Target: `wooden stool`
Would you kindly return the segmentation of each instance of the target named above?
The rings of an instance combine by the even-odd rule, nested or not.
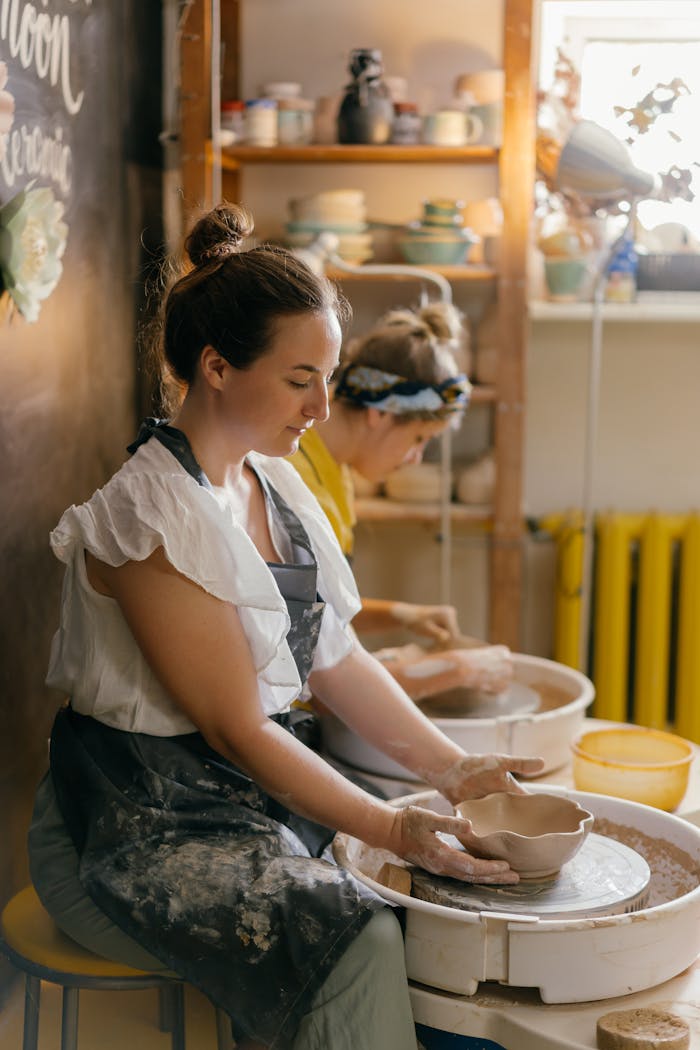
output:
[[[185,1050],[184,1001],[184,983],[176,977],[135,969],[103,958],[83,948],[60,931],[42,905],[33,887],[29,886],[15,895],[2,911],[0,948],[13,965],[25,973],[25,993],[23,1050],[37,1050],[39,1023],[41,979],[62,986],[62,1017],[61,1050],[77,1050],[79,989],[122,990],[158,988],[160,997],[160,1030],[171,1032],[172,1050]],[[232,1044],[228,1019],[222,1010],[217,1009],[217,1050],[229,1050]]]

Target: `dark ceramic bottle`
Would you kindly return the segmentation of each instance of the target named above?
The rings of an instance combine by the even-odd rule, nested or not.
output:
[[[393,105],[388,89],[382,80],[382,56],[380,51],[375,49],[356,49],[351,52],[349,69],[354,79],[346,87],[338,115],[338,142],[346,144],[385,144],[390,139],[394,114]]]

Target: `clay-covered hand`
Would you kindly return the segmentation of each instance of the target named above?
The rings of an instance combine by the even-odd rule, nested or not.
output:
[[[416,633],[433,639],[440,644],[444,644],[458,637],[460,633],[456,610],[452,605],[422,605],[399,602],[393,602],[390,607],[391,616],[399,624],[408,628]]]
[[[469,882],[496,884],[512,884],[519,881],[519,876],[511,869],[506,861],[477,859],[464,850],[451,847],[438,836],[438,832],[448,835],[465,836],[471,831],[471,822],[460,818],[441,815],[416,806],[397,809],[392,832],[391,850],[397,855],[434,874],[447,876]]]
[[[510,649],[503,645],[492,645],[462,650],[452,650],[449,654],[450,658],[456,658],[463,669],[463,685],[490,693],[499,693],[507,688],[513,677],[513,662]]]
[[[525,793],[526,789],[517,782],[513,774],[535,775],[543,770],[544,762],[541,758],[530,758],[496,754],[473,754],[459,759],[441,773],[426,776],[427,780],[446,798],[455,806],[466,799],[478,798],[497,792],[512,792]]]

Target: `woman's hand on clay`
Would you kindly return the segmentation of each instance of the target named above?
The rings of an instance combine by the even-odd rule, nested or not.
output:
[[[520,757],[498,754],[473,754],[459,759],[441,773],[426,777],[434,787],[455,806],[466,799],[479,798],[495,792],[507,792],[526,793],[526,789],[515,780],[514,774],[535,775],[543,770],[544,759]]]
[[[510,649],[502,644],[469,649],[449,651],[449,657],[457,660],[463,670],[463,685],[493,694],[504,691],[512,681],[514,668]]]
[[[453,848],[441,839],[438,833],[463,837],[471,831],[471,822],[460,818],[441,815],[417,806],[409,806],[397,809],[392,832],[391,850],[397,855],[434,874],[452,877],[463,881],[496,884],[512,884],[519,881],[519,876],[508,866],[507,861],[476,859],[464,850]]]
[[[431,638],[440,644],[444,644],[458,637],[460,633],[456,610],[452,605],[423,605],[394,602],[390,607],[390,611],[393,618],[399,624],[408,628],[417,634]]]

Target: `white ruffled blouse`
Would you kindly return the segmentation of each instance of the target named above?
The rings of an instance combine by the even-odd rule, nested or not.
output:
[[[267,715],[285,711],[303,690],[286,637],[290,622],[285,603],[263,558],[234,515],[223,490],[201,487],[159,440],[152,438],[140,447],[107,484],[82,505],[69,507],[50,536],[52,550],[66,566],[61,605],[60,625],[52,644],[47,683],[70,696],[75,710],[122,730],[167,736],[196,730],[153,674],[134,639],[116,601],[95,591],[87,579],[84,550],[111,566],[119,566],[129,560],[143,560],[161,545],[172,566],[217,598],[235,604],[252,651],[263,709]],[[354,643],[349,622],[361,607],[354,579],[320,505],[286,460],[251,454],[247,461],[267,479],[299,516],[310,538],[318,565],[318,592],[326,603],[313,666],[314,671],[333,666],[349,653]]]

